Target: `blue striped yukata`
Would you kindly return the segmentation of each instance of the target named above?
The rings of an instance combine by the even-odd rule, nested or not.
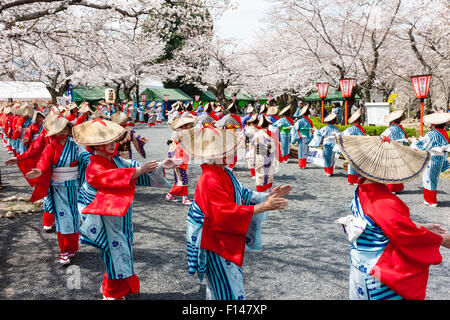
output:
[[[390,138],[390,139],[404,144],[405,146],[407,141],[406,139],[406,136],[404,130],[396,124],[394,124],[385,130],[380,136],[386,136]]]
[[[336,140],[330,135],[334,132],[339,134],[339,130],[334,124],[328,124],[328,125],[319,130],[315,130],[314,136],[312,140],[309,144],[310,147],[319,147],[323,138],[324,139],[323,144],[323,152],[324,168],[329,168],[335,166],[335,154],[333,151],[334,146],[336,145]]]
[[[349,300],[401,300],[404,299],[384,284],[369,274],[371,270],[376,264],[389,242],[389,240],[384,233],[381,228],[376,225],[372,219],[364,214],[359,198],[358,193],[359,187],[357,187],[354,194],[354,198],[350,207],[354,217],[362,219],[367,223],[364,231],[354,242],[350,244],[350,266],[349,289]]]
[[[289,127],[293,126],[292,125],[285,117],[279,119],[279,120],[272,124],[273,132],[278,132],[278,138],[280,142],[281,150],[281,157],[285,157],[290,154],[291,135]]]
[[[79,189],[80,184],[85,180],[85,171],[89,161],[90,153],[83,148],[77,145],[71,137],[68,137],[63,150],[57,164],[52,166],[52,177],[50,181],[50,185],[48,194],[44,201],[44,207],[54,213],[56,231],[62,234],[73,234],[79,232],[80,218],[77,206]],[[55,180],[54,170],[60,168],[70,168],[70,164],[75,161],[78,161],[78,176],[74,179],[60,181]]]
[[[119,217],[102,215],[82,214],[83,209],[96,198],[97,190],[84,181],[80,189],[80,194],[78,200],[78,207],[82,220],[82,224],[80,228],[80,239],[81,243],[95,247],[101,251],[105,263],[107,278],[112,280],[129,278],[135,274],[133,264],[132,248],[133,238],[132,211],[133,205],[131,204],[124,217]],[[160,164],[155,171],[141,175],[136,182],[136,186],[165,187],[170,187],[169,182],[164,178],[163,169]],[[139,167],[142,163],[129,159],[124,159],[117,156],[112,159],[117,168],[128,168]]]
[[[31,118],[27,118],[27,119],[22,126],[22,130],[20,135],[18,139],[17,140],[17,148],[16,150],[18,154],[21,154],[25,152],[26,151],[26,147],[24,143],[23,142],[23,138],[27,129],[31,124],[32,123],[32,119]]]
[[[188,270],[191,275],[197,274],[201,283],[206,273],[207,281],[206,300],[245,300],[246,298],[243,283],[243,277],[242,268],[211,251],[201,248],[201,240],[203,224],[205,215],[194,200],[187,215],[186,231]],[[255,205],[264,201],[267,197],[267,193],[260,193],[248,190],[236,179],[231,170],[224,168],[231,179],[233,186],[236,204],[241,205]],[[268,213],[264,212],[253,216],[246,236],[246,249],[251,250],[261,250],[262,246],[261,234],[263,221],[267,220]]]
[[[356,126],[354,125],[346,129],[341,133],[339,134],[342,136],[362,136],[366,135]],[[356,175],[358,174],[354,168],[349,164],[348,165],[348,175]],[[340,153],[340,150],[337,143],[333,149],[333,152]]]
[[[432,130],[427,133],[424,137],[419,139],[412,143],[411,148],[422,150],[430,150],[432,155],[429,163],[423,173],[422,177],[423,183],[423,187],[429,190],[433,191],[437,190],[437,186],[440,174],[445,171],[449,169],[449,163],[447,160],[447,151],[434,151],[433,148],[444,147],[446,150],[449,145],[448,141],[444,137],[438,130]]]
[[[309,152],[309,144],[313,138],[311,125],[302,115],[295,123],[290,132],[291,138],[291,143],[294,145],[298,143],[298,159],[307,159]],[[309,130],[308,135],[300,134],[301,129],[305,130]]]

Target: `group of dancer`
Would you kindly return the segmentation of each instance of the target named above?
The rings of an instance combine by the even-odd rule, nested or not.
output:
[[[429,265],[441,263],[440,246],[450,248],[450,237],[441,226],[433,224],[418,225],[411,221],[408,208],[395,194],[405,182],[423,175],[425,203],[437,206],[436,191],[439,174],[448,168],[447,154],[449,142],[444,128],[450,121],[449,113],[431,114],[424,119],[433,126],[424,138],[408,141],[400,124],[405,112],[393,112],[388,117],[390,127],[379,137],[366,137],[361,122],[362,110],[355,112],[349,120],[352,126],[341,133],[335,124],[336,114],[330,114],[324,121],[327,125],[317,131],[309,117],[309,106],[300,107],[297,111],[298,118],[290,118],[291,107],[262,106],[259,111],[251,105],[246,108],[246,116],[241,120],[236,103],[220,109],[213,103],[202,106],[202,111],[194,110],[192,104],[177,102],[168,114],[168,125],[173,132],[168,142],[168,157],[161,161],[138,162],[132,159],[131,145],[144,159],[146,138],[139,136],[133,126],[135,122],[125,104],[118,110],[100,104],[95,111],[87,105],[51,106],[38,110],[25,103],[9,104],[0,107],[0,132],[6,148],[14,157],[6,161],[7,166],[16,164],[33,190],[31,202],[43,199],[44,212],[43,221],[45,231],[55,227],[60,250],[59,264],[68,265],[79,249],[79,242],[99,249],[104,259],[105,269],[101,290],[104,299],[115,300],[139,292],[140,282],[134,270],[132,246],[133,240],[132,207],[136,185],[169,189],[165,200],[177,203],[179,197],[189,208],[186,221],[187,261],[189,273],[207,279],[206,299],[245,299],[242,270],[245,249],[262,249],[261,224],[268,219],[268,211],[282,211],[289,203],[285,197],[293,190],[291,185],[272,186],[279,163],[288,163],[292,144],[298,144],[298,167],[305,169],[310,147],[323,146],[324,173],[331,178],[338,152],[348,161],[348,183],[356,185],[355,196],[351,206],[352,214],[339,220],[344,226],[350,242],[350,299],[424,299]],[[256,191],[248,190],[233,174],[240,148],[245,148],[245,157]],[[200,161],[202,173],[197,182],[194,199],[188,199],[188,164]],[[164,172],[174,169],[174,184],[169,183]]]

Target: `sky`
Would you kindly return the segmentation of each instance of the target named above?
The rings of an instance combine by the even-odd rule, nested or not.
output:
[[[269,7],[268,3],[264,0],[236,0],[237,8],[228,10],[215,24],[217,34],[225,38],[231,37],[243,40],[247,42],[253,42],[256,30],[263,26],[263,22],[258,21],[263,18],[265,13]]]

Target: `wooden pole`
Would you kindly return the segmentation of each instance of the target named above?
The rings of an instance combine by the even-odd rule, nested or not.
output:
[[[322,99],[321,102],[321,113],[322,111],[321,118],[321,122],[323,125],[324,121],[324,99]]]
[[[345,125],[348,125],[348,101],[349,100],[345,99]]]
[[[420,123],[420,136],[423,137],[423,124],[424,108],[424,100],[422,97],[421,102]]]

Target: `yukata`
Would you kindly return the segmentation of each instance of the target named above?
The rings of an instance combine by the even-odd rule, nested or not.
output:
[[[407,140],[407,136],[405,131],[401,125],[395,124],[385,130],[381,135],[381,136],[385,136],[393,140],[403,144],[406,145]],[[388,187],[390,191],[395,193],[400,192],[404,190],[404,184],[402,183],[400,184],[387,184]]]
[[[140,105],[139,106],[135,111],[137,114],[136,118],[140,119],[139,120],[139,123],[145,123],[145,115],[144,113],[146,109],[146,106]]]
[[[355,192],[351,207],[352,215],[336,221],[342,224],[350,242],[350,257],[349,300],[398,300],[403,299],[424,300],[426,293],[426,289],[430,265],[436,265],[441,263],[442,259],[439,249],[442,241],[442,237],[422,227],[418,228],[411,220],[409,209],[403,201],[389,191],[386,185],[377,183],[362,184],[365,178],[361,178]]]
[[[254,250],[261,250],[261,223],[267,219],[267,212],[254,215],[254,205],[261,203],[267,198],[267,194],[248,190],[236,179],[231,170],[214,165],[202,164],[202,174],[198,181],[194,200],[188,212],[186,230],[188,269],[190,275],[197,274],[202,283],[205,273],[207,280],[206,300],[246,300],[242,269],[245,249]]]
[[[25,132],[22,140],[24,139],[28,139],[28,142],[24,143],[25,147],[25,151],[24,152],[28,149],[33,141],[36,140],[36,139],[42,131],[43,129],[43,124],[39,125],[36,123],[32,123],[26,130]]]
[[[130,129],[132,130],[129,130],[129,134],[127,140],[119,144],[118,149],[118,156],[124,159],[132,159],[133,153],[132,155],[132,150],[131,145],[133,144],[140,155],[144,158],[146,158],[146,153],[144,148],[145,144],[146,143],[140,140],[141,136],[136,133],[134,129]]]
[[[339,134],[342,136],[363,136],[365,135],[365,131],[363,127],[357,124],[354,124],[354,125],[348,128],[341,133]],[[351,184],[357,184],[359,176],[356,170],[349,163],[347,171],[348,171],[348,183]],[[333,152],[340,153],[340,150],[337,144],[335,147],[333,148]]]
[[[324,170],[327,175],[332,175],[334,171],[335,160],[336,156],[335,152],[333,152],[333,149],[336,144],[336,138],[331,133],[339,133],[339,129],[333,124],[328,124],[328,125],[319,130],[315,130],[314,136],[312,140],[309,144],[310,147],[319,147],[323,137],[323,152]]]
[[[290,156],[291,134],[291,129],[294,125],[293,119],[288,117],[284,117],[272,124],[273,132],[276,132],[281,145],[281,155],[280,162],[287,162]]]
[[[157,109],[156,107],[156,124],[158,125],[162,123],[162,108],[160,105]]]
[[[448,133],[442,129],[435,129],[430,131],[422,138],[413,142],[411,148],[422,150],[429,150],[432,156],[430,161],[422,175],[423,187],[423,193],[425,201],[430,204],[437,204],[437,186],[441,172],[444,172],[449,169],[449,163],[447,159],[447,153],[450,149]]]
[[[19,131],[19,135],[17,139],[17,154],[20,154],[26,151],[26,145],[23,141],[23,136],[24,138],[25,133],[28,128],[32,123],[32,119],[29,117],[25,118],[23,123],[19,121],[19,122],[15,125],[20,126],[21,130]],[[15,130],[17,130],[18,133],[17,126]]]
[[[44,209],[54,213],[56,231],[61,253],[75,253],[78,249],[80,218],[77,206],[77,202],[80,185],[84,182],[85,177],[84,173],[89,162],[90,153],[83,148],[77,145],[71,137],[68,137],[64,146],[59,143],[55,138],[51,138],[51,142],[45,148],[36,166],[37,169],[41,170],[42,174],[38,179],[32,196],[30,201],[34,202],[45,197],[44,202]]]
[[[31,180],[27,179],[25,176],[32,169],[36,167],[41,155],[47,144],[51,144],[51,138],[46,137],[47,131],[42,127],[39,133],[32,141],[25,152],[17,156],[17,165],[27,181],[31,187],[35,186],[39,178]],[[52,207],[46,196],[43,199],[43,227],[50,227],[54,225],[55,221],[54,214],[52,211]]]
[[[102,292],[105,297],[117,299],[133,293],[139,293],[139,280],[134,270],[132,247],[133,239],[132,206],[136,185],[156,187],[169,187],[168,181],[164,179],[164,171],[160,164],[154,172],[143,174],[138,179],[130,180],[135,171],[141,164],[133,160],[127,160],[116,156],[112,160],[96,155],[92,155],[86,171],[86,179],[81,186],[78,201],[78,209],[81,215],[82,223],[80,230],[81,235],[80,239],[81,243],[95,247],[102,252],[106,270],[102,286]]]
[[[274,178],[274,174],[278,171],[279,165],[279,160],[281,156],[280,144],[274,133],[273,133],[267,129],[261,129],[256,132],[250,144],[250,151],[248,157],[251,159],[255,159],[255,176],[256,190],[259,192],[263,192],[272,188]]]
[[[247,121],[251,119],[250,118],[253,116],[250,114],[246,114],[242,120],[242,125],[244,130],[245,129]]]
[[[173,196],[177,196],[188,197],[188,189],[189,179],[187,170],[189,161],[189,157],[183,150],[176,142],[172,142],[169,149],[168,154],[168,158],[182,160],[182,165],[174,168],[174,183],[169,193],[169,194]]]
[[[230,130],[233,132],[241,132],[242,130],[242,123],[241,119],[238,115],[231,113],[230,113],[225,116],[219,120],[217,121],[215,125],[219,128],[223,129]],[[228,163],[228,168],[233,169],[237,162],[237,149],[234,154],[233,162],[232,163]],[[212,118],[217,117],[217,114],[213,113],[208,113]]]
[[[70,113],[66,118],[71,124],[75,125],[76,122],[79,115],[78,113]]]
[[[256,156],[254,148],[251,144],[254,138],[255,134],[258,130],[255,126],[250,125],[246,125],[244,129],[245,140],[246,150],[245,154],[246,154],[245,158],[247,162],[248,168],[250,172],[252,178],[256,177],[255,167],[256,163]]]
[[[313,125],[312,121],[305,116],[301,116],[295,123],[291,130],[291,143],[294,145],[298,143],[298,164],[300,168],[305,168],[307,163],[307,159],[309,154],[309,144],[313,138],[312,129],[313,129]]]

